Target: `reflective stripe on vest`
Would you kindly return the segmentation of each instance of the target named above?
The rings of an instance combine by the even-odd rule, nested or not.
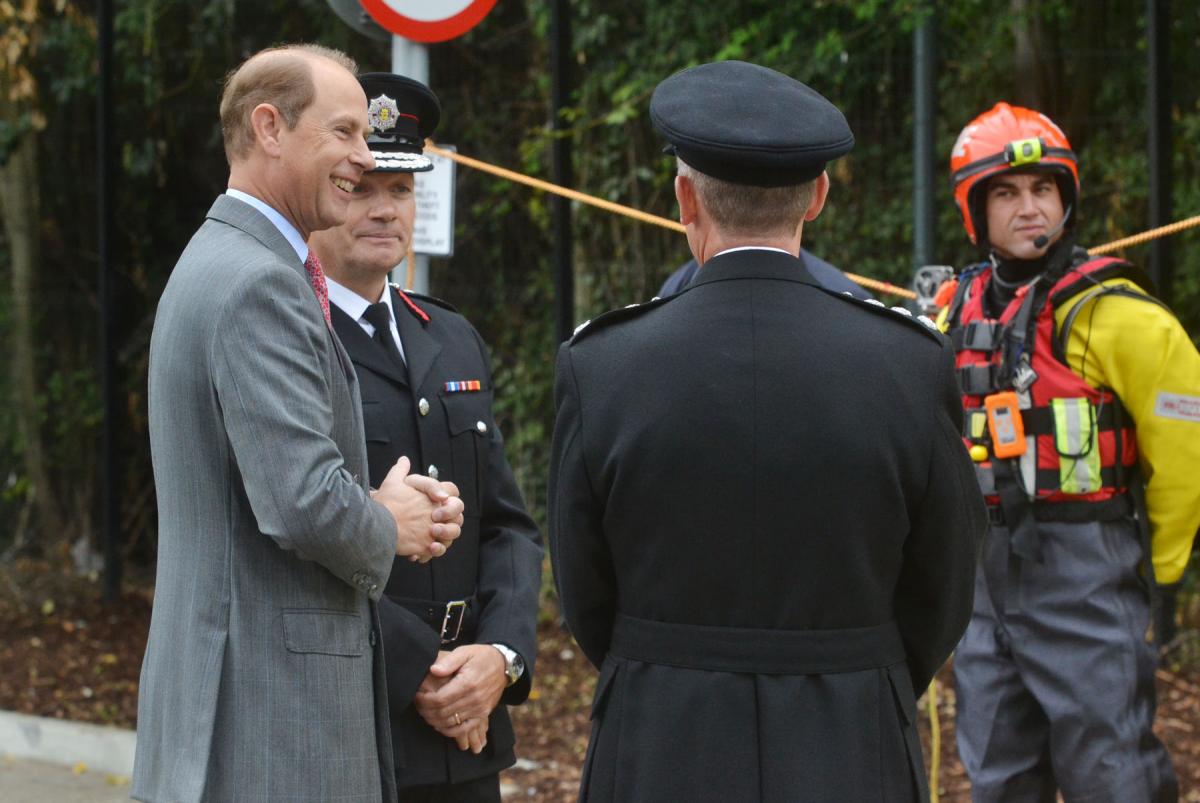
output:
[[[1093,407],[1086,398],[1056,398],[1051,400],[1055,429],[1054,435],[1056,448],[1059,458],[1059,484],[1062,492],[1068,494],[1087,494],[1098,490],[1101,486],[1101,461],[1097,441]]]

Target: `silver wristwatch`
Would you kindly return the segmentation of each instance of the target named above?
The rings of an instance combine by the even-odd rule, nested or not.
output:
[[[520,654],[505,645],[493,642],[492,646],[499,651],[505,660],[505,673],[507,680],[507,686],[511,686],[517,682],[525,672],[525,664],[524,660]]]

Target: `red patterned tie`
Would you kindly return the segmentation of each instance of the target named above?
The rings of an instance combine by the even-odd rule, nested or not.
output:
[[[311,249],[304,265],[313,289],[322,309],[327,324],[331,324],[327,283],[319,260]]]

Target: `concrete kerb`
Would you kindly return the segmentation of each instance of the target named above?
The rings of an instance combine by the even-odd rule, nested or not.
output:
[[[83,763],[88,769],[126,777],[132,776],[136,740],[135,731],[106,726],[33,716],[0,710],[0,754],[71,766]]]

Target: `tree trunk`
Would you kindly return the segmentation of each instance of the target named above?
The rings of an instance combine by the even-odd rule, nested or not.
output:
[[[1044,55],[1046,51],[1046,45],[1042,21],[1036,10],[1037,0],[1011,0],[1011,12],[1015,46],[1014,59],[1014,76],[1016,81],[1013,96],[1016,103],[1052,115],[1047,59]]]
[[[13,397],[25,468],[37,514],[38,541],[46,545],[62,536],[62,521],[51,485],[39,419],[35,370],[34,294],[33,286],[38,252],[38,226],[40,202],[38,191],[38,154],[36,132],[28,131],[22,135],[4,163],[0,164],[0,207],[11,257],[12,341],[10,345]],[[15,122],[15,111],[7,100],[0,100],[4,119]]]

